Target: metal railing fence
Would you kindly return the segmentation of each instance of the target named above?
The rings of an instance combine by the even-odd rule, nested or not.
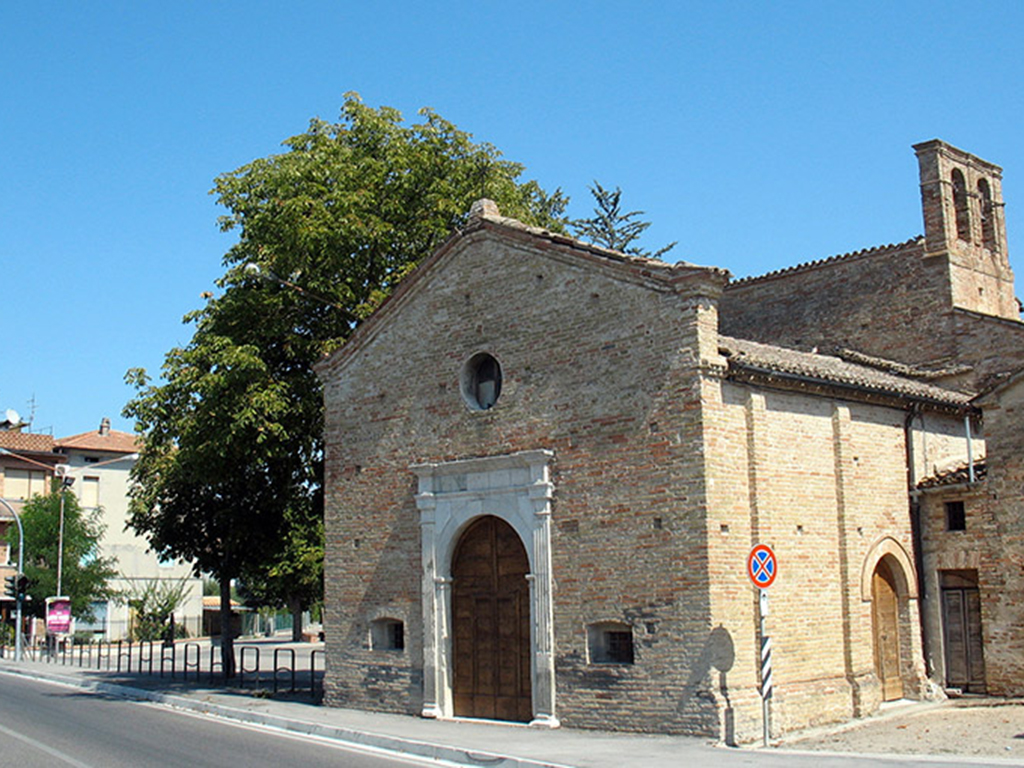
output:
[[[234,646],[236,675],[234,679],[224,679],[219,646],[211,643],[185,642],[166,643],[158,641],[135,642],[127,640],[110,643],[82,643],[64,642],[49,648],[40,645],[28,646],[23,651],[24,658],[31,660],[125,675],[151,676],[176,680],[245,689],[267,690],[274,694],[307,692],[315,701],[321,697],[325,657],[323,648],[300,649],[272,644],[253,644],[239,643]],[[14,648],[0,643],[0,658],[14,658]]]

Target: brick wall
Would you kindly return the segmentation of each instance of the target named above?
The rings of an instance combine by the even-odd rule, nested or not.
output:
[[[912,532],[908,512],[904,411],[791,392],[771,391],[727,381],[707,391],[705,404],[708,486],[708,535],[712,620],[717,628],[729,634],[735,650],[736,667],[717,674],[727,683],[729,716],[739,741],[756,739],[760,728],[760,701],[746,694],[758,685],[756,595],[744,572],[745,559],[753,543],[770,543],[779,558],[780,575],[769,591],[771,610],[767,628],[774,641],[775,690],[773,730],[779,732],[869,713],[877,708],[881,695],[875,670],[870,591],[863,588],[880,555],[879,542],[892,540],[906,553],[907,578],[914,580]],[[929,413],[915,438],[917,472],[923,472],[930,458],[966,452],[957,418]],[[907,594],[902,619],[902,674],[906,695],[916,698],[925,692],[917,600]]]
[[[700,642],[711,628],[708,603],[698,349],[716,347],[698,336],[715,328],[713,303],[704,298],[722,278],[700,272],[673,287],[621,266],[610,268],[550,242],[506,232],[499,236],[482,231],[465,235],[380,315],[337,371],[324,369],[327,408],[326,625],[329,665],[326,687],[328,704],[416,713],[422,702],[422,644],[419,523],[411,465],[542,448],[552,450],[555,673],[559,718],[571,726],[717,734],[717,709],[700,666]],[[459,392],[462,363],[479,350],[498,358],[505,373],[501,397],[490,411],[470,411]],[[587,663],[586,625],[610,619],[633,627],[637,663],[619,666]],[[369,622],[383,614],[407,619],[407,649],[384,654],[368,649]]]
[[[817,347],[826,352],[838,346],[908,363],[927,363],[952,359],[955,353],[950,331],[948,277],[942,259],[925,258],[922,240],[913,240],[899,245],[882,247],[801,266],[765,276],[732,282],[724,293],[720,309],[723,334],[806,350]]]
[[[985,683],[989,694],[1018,697],[1024,693],[1024,611],[1020,598],[1024,591],[1024,440],[1020,427],[1021,415],[1024,410],[1024,383],[1018,378],[983,399],[987,473],[985,478],[975,483],[946,488],[940,487],[923,495],[921,505],[925,532],[925,566],[929,581],[928,625],[934,641],[929,649],[930,660],[940,681],[946,681],[941,605],[940,574],[944,571],[976,572],[981,603],[982,636],[984,643]],[[947,530],[946,502],[963,501],[965,510],[964,530]]]
[[[1024,380],[1018,375],[1010,384],[1000,389],[984,408],[986,441],[988,446],[986,492],[981,514],[989,540],[993,567],[985,573],[982,585],[982,616],[985,642],[987,679],[991,692],[1000,695],[1024,695],[1024,603],[1020,600],[1024,592],[1024,431],[1020,428],[1024,409]]]

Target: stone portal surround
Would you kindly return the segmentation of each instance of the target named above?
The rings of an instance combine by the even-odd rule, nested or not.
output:
[[[529,563],[531,647],[532,725],[558,727],[555,709],[554,655],[550,516],[553,487],[550,476],[551,450],[532,450],[490,457],[435,463],[416,464],[410,468],[419,478],[416,502],[421,514],[423,644],[424,654],[424,717],[453,717],[451,631],[451,562],[456,544],[468,524],[481,515],[494,515],[512,526],[524,544]]]

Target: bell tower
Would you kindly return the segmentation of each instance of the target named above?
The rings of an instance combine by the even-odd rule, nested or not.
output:
[[[945,258],[953,307],[1013,320],[1020,320],[1019,307],[1015,296],[1013,274],[1008,262],[1001,168],[940,140],[936,139],[913,146],[918,158],[924,220],[926,257]]]

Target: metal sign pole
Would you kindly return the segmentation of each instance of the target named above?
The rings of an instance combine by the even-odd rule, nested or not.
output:
[[[758,608],[759,615],[760,671],[763,723],[763,740],[766,748],[769,744],[771,730],[770,715],[770,700],[772,696],[772,680],[771,639],[767,631],[766,619],[769,613],[767,589],[773,584],[778,574],[778,563],[772,547],[766,544],[755,544],[748,555],[746,569],[748,577],[759,591]]]
[[[761,665],[761,688],[763,723],[763,743],[765,747],[769,746],[771,726],[770,713],[770,700],[772,696],[772,678],[771,639],[767,632],[766,619],[769,613],[768,602],[768,594],[766,589],[761,589],[759,597]]]

